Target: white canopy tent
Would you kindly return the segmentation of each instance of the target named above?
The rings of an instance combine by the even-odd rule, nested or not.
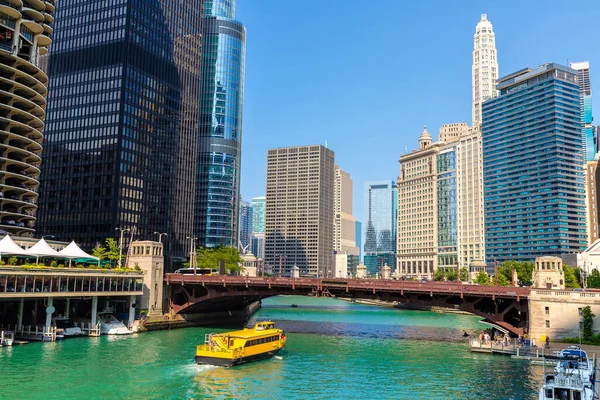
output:
[[[91,255],[85,252],[73,241],[69,245],[60,251],[58,253],[65,258],[69,258],[69,268],[71,265],[72,259],[91,259],[95,260],[99,263],[99,258]]]
[[[7,234],[0,242],[0,257],[3,255],[28,255],[28,253],[13,241],[13,239]]]
[[[39,257],[67,258],[49,246],[47,242],[42,238],[34,245],[30,248],[26,250],[26,254],[32,256],[36,256],[36,264],[40,263],[39,262]]]

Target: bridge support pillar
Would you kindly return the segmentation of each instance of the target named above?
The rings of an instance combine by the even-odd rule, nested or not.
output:
[[[52,326],[51,325],[52,321],[51,322],[53,312],[54,312],[53,302],[53,298],[49,297],[47,302],[46,315],[45,328],[48,329]]]
[[[66,299],[65,310],[65,317],[68,318],[69,318],[70,314],[70,298],[67,297]]]
[[[23,319],[24,303],[24,298],[20,298],[19,301],[18,315],[17,326],[17,330],[19,330],[19,332],[22,328]]]
[[[129,307],[129,312],[128,327],[130,328],[132,327],[135,320],[136,297],[137,296],[130,296]]]
[[[98,300],[98,296],[93,296],[92,299],[91,319],[91,326],[93,327],[96,325],[97,321],[97,316]]]

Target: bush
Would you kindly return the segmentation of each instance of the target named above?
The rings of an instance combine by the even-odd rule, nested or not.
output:
[[[8,260],[8,264],[11,265],[17,265],[18,259],[15,257],[10,257]]]
[[[58,268],[63,268],[66,266],[64,264],[60,264],[59,263]]]
[[[50,264],[50,267],[57,267],[58,263],[56,261],[52,261]]]
[[[84,265],[82,264],[78,264],[77,263],[76,268],[84,268]]]

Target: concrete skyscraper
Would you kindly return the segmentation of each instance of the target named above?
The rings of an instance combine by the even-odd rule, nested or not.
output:
[[[487,14],[482,14],[481,19],[476,27],[476,32],[474,38],[474,45],[472,71],[472,129],[476,132],[480,130],[482,119],[482,103],[488,99],[495,97],[497,93],[496,86],[496,81],[498,78],[498,69],[497,54],[495,40],[495,36],[491,22],[487,18]]]
[[[244,97],[245,41],[246,29],[241,23],[235,20],[235,0],[204,0],[204,15],[199,122],[199,138],[197,160],[196,192],[194,216],[194,233],[198,240],[198,245],[203,247],[226,246],[237,246],[239,217],[241,149],[243,101]]]
[[[569,64],[571,68],[577,71],[576,80],[580,88],[580,103],[582,111],[582,127],[584,131],[586,157],[586,161],[593,161],[598,150],[597,148],[594,128],[592,124],[593,123],[592,108],[592,94],[589,62],[574,62]]]
[[[40,56],[48,53],[48,47],[52,42],[55,1],[24,0],[24,1],[1,1],[0,68],[1,83],[0,94],[0,141],[1,145],[0,166],[0,229],[5,233],[22,236],[33,236],[36,217],[42,146],[42,133],[46,116],[45,110],[49,84],[48,78],[40,65]]]
[[[482,124],[486,250],[487,260],[532,260],[538,256],[552,255],[561,256],[577,253],[586,248],[588,241],[584,176],[584,137],[581,125],[580,88],[577,82],[577,71],[554,63],[548,63],[534,70],[526,68],[498,80],[499,96],[484,103]],[[574,261],[562,259],[569,263]]]
[[[281,267],[281,273],[288,277],[295,264],[302,274],[325,276],[330,273],[333,266],[334,182],[334,152],[321,145],[312,145],[267,150],[267,175],[265,241],[265,256],[266,270],[278,275]]]
[[[358,256],[359,252],[356,246],[356,236],[355,232],[356,226],[356,219],[353,215],[353,183],[349,174],[341,169],[336,164],[335,169],[334,208],[334,250],[336,253],[349,254]]]
[[[167,258],[177,257],[180,262],[189,254],[189,242],[185,238],[192,235],[198,129],[198,106],[202,41],[202,7],[194,0],[149,0],[145,1],[123,0],[107,3],[94,0],[61,0],[57,6],[54,45],[49,64],[50,85],[53,89],[48,98],[47,136],[44,145],[44,166],[40,191],[40,233],[54,235],[57,240],[70,240],[74,237],[88,249],[110,237],[116,237],[115,228],[132,229],[135,239],[151,239],[154,232],[168,232],[164,245]]]

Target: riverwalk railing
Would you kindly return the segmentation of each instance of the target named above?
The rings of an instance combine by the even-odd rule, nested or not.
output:
[[[0,326],[0,331],[5,332],[11,332],[14,338],[24,340],[51,341],[55,341],[63,336],[57,328],[58,327],[52,326],[47,328],[42,325],[24,325],[20,327],[9,325],[3,326],[5,325]],[[100,327],[100,323],[93,325],[89,322],[75,322],[73,326],[76,327],[80,327],[84,336],[100,336],[101,331]]]

